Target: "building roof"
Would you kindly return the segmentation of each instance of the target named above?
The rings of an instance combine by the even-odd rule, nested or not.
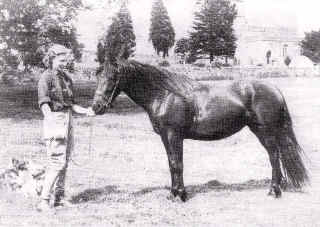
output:
[[[314,67],[314,64],[308,57],[304,56],[296,56],[296,57],[292,59],[290,65],[289,65],[290,67],[305,68]]]

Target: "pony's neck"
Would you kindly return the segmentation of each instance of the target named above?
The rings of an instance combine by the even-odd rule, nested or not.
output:
[[[147,111],[151,108],[150,107],[155,99],[165,95],[165,90],[161,90],[153,85],[154,84],[149,82],[145,77],[137,75],[127,75],[126,80],[126,86],[124,86],[123,92],[138,105],[140,106]]]
[[[165,98],[163,97],[169,93],[172,93],[187,99],[192,98],[193,94],[195,88],[199,88],[200,84],[190,79],[185,76],[175,74],[170,72],[166,70],[161,70],[156,67],[134,61],[128,61],[121,65],[119,69],[120,73],[125,77],[126,84],[124,85],[122,90],[135,102],[139,105],[146,109],[150,108],[154,100]]]

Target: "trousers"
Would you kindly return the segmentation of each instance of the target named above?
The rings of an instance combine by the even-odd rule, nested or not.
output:
[[[60,112],[54,113],[56,116],[50,119],[44,119],[43,125],[43,129],[44,139],[46,146],[46,173],[42,188],[41,198],[49,200],[51,199],[58,200],[64,197],[65,193],[65,182],[66,174],[71,153],[73,146],[74,141],[73,130],[73,122],[72,111],[68,110],[67,112]]]

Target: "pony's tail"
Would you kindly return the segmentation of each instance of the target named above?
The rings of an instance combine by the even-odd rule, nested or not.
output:
[[[302,157],[302,153],[306,157],[302,149],[298,143],[295,135],[293,130],[291,117],[288,110],[286,103],[284,101],[284,105],[282,111],[282,126],[280,131],[279,129],[280,145],[280,159],[285,176],[285,177],[289,184],[296,188],[300,188],[304,185],[309,182],[308,172],[303,162]]]

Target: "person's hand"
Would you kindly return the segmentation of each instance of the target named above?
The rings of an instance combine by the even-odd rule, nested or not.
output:
[[[91,107],[88,107],[87,110],[86,115],[90,117],[95,116],[96,115],[94,111],[93,111]]]

